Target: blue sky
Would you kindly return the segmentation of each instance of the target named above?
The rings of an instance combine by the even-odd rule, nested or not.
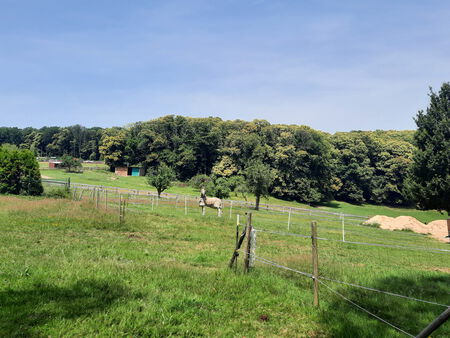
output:
[[[111,126],[146,120],[168,114],[195,116],[218,116],[224,119],[266,119],[274,123],[303,124],[329,132],[355,130],[392,129],[415,129],[413,116],[428,105],[428,86],[437,90],[442,83],[450,80],[450,1],[310,1],[256,0],[162,1],[70,0],[40,1],[0,0],[0,125],[21,127],[32,126],[81,124],[87,126]]]

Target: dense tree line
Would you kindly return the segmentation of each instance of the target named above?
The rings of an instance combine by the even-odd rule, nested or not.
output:
[[[79,158],[92,160],[96,160],[100,159],[99,144],[102,134],[102,128],[97,127],[87,128],[77,125],[66,127],[45,127],[38,129],[29,127],[29,128],[20,129],[15,127],[0,127],[0,144],[11,144],[23,149],[29,149],[38,156],[47,157],[59,157],[65,155],[69,155]]]
[[[146,122],[139,122],[126,127],[100,128],[86,128],[78,125],[67,127],[44,127],[40,129],[0,128],[0,143],[10,143],[28,149],[41,156],[58,156],[69,155],[79,158],[95,160],[102,158],[111,167],[126,165],[140,165],[149,171],[163,164],[172,168],[177,178],[185,181],[199,174],[210,176],[209,190],[224,197],[232,190],[243,191],[243,182],[251,166],[258,168],[267,168],[270,181],[267,193],[280,198],[314,204],[336,198],[355,203],[367,202],[402,205],[409,203],[404,185],[407,169],[411,165],[413,150],[413,132],[385,131],[364,132],[359,131],[330,135],[305,126],[289,125],[274,125],[264,120],[244,121],[240,120],[224,121],[219,118],[193,118],[169,115]]]

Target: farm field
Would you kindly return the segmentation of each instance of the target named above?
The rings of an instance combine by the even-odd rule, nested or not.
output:
[[[186,216],[181,208],[161,204],[152,211],[148,205],[130,205],[125,224],[120,226],[114,204],[107,210],[95,208],[93,202],[58,199],[0,196],[0,292],[0,336],[182,336],[195,335],[218,336],[320,336],[349,337],[398,336],[402,334],[357,309],[321,285],[319,309],[312,307],[312,281],[304,276],[258,262],[248,275],[242,274],[242,254],[237,273],[226,268],[235,244],[235,216],[217,218],[211,210],[203,217],[190,209]],[[331,240],[319,242],[320,274],[326,277],[443,304],[450,304],[450,268],[447,244],[406,232],[392,232],[348,223],[348,240],[371,241],[375,243],[399,243],[424,250],[410,250],[390,247],[354,245]],[[444,309],[440,306],[386,295],[330,282],[326,284],[353,301],[408,332],[416,334]],[[310,239],[261,231],[257,233],[256,255],[300,271],[311,272]],[[262,210],[254,213],[253,224],[258,230],[286,231],[285,216]],[[329,239],[340,239],[340,225],[335,219],[317,219],[320,235]],[[308,234],[311,219],[298,216],[292,216],[290,233]],[[443,337],[450,335],[448,322],[433,335]]]
[[[45,169],[41,168],[41,173],[44,178],[63,179],[70,177],[71,182],[106,186],[110,186],[122,188],[155,191],[154,188],[148,185],[145,177],[120,177],[106,170],[88,170],[81,173],[68,173],[63,170]],[[371,204],[355,205],[340,201],[332,201],[316,208],[320,210],[366,216],[370,217],[379,214],[394,217],[403,215],[414,217],[420,221],[426,223],[439,219],[447,219],[447,213],[442,214],[436,211],[423,211],[410,208],[400,208],[375,205]],[[199,196],[199,192],[185,183],[178,183],[164,192],[196,196]],[[310,206],[305,204],[281,200],[273,197],[261,200],[261,203],[273,204],[297,207],[310,208]],[[232,193],[229,199],[236,200],[243,200],[242,196],[236,196]],[[247,200],[254,201],[254,197],[249,195]]]

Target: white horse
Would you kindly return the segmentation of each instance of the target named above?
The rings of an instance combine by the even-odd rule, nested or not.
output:
[[[202,207],[202,215],[205,215],[205,206],[212,208],[217,209],[218,215],[220,218],[222,215],[223,204],[221,199],[214,197],[207,197],[204,188],[202,188],[201,191],[201,197],[199,201],[199,206]]]

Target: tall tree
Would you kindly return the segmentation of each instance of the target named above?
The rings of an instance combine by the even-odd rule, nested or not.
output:
[[[413,199],[417,202],[417,206],[422,209],[431,209],[444,210],[450,213],[450,83],[444,83],[437,94],[430,89],[430,103],[425,114],[423,111],[419,111],[415,119],[418,128],[414,137],[417,148],[414,155],[414,161],[410,171],[410,175],[408,179],[408,185]]]
[[[100,142],[99,151],[103,158],[106,164],[110,166],[111,169],[117,166],[124,165],[125,159],[126,133],[124,129],[117,128],[104,129],[102,137]]]

